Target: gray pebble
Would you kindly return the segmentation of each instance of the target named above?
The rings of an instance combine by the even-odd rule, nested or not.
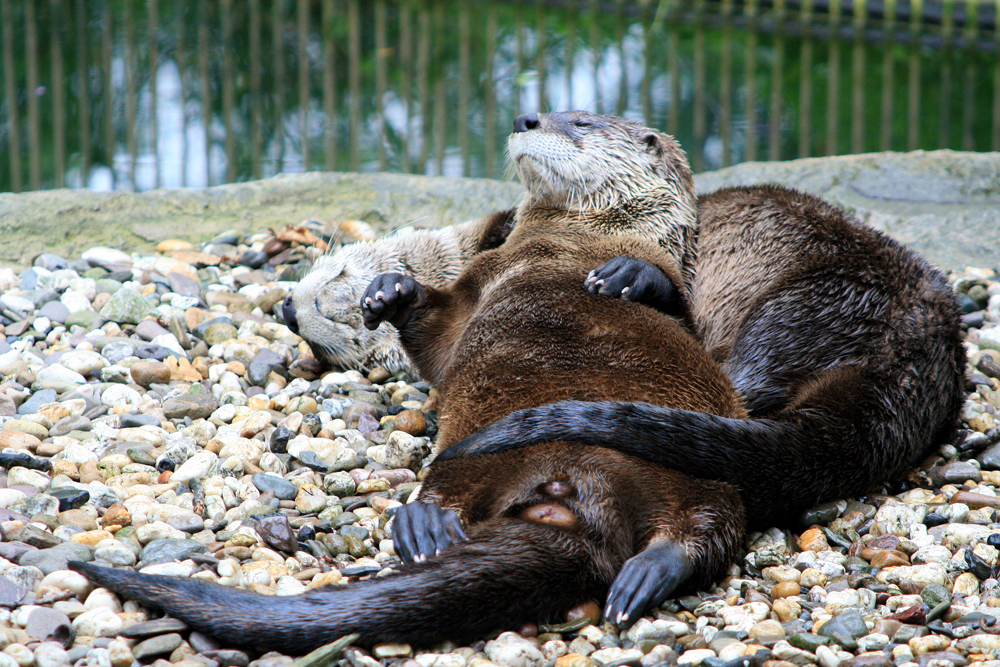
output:
[[[162,538],[150,541],[141,551],[142,566],[159,563],[184,560],[192,555],[205,552],[207,548],[204,544],[195,540],[187,539]]]
[[[161,655],[168,654],[178,648],[183,642],[182,635],[175,633],[170,634],[160,635],[143,641],[133,647],[132,652],[136,660],[148,662],[150,658]]]
[[[258,473],[253,475],[252,479],[253,483],[260,492],[264,493],[268,491],[274,491],[275,497],[281,500],[294,500],[298,492],[298,488],[293,484],[275,475]]]
[[[205,525],[205,521],[201,517],[193,513],[188,514],[182,514],[169,517],[166,521],[167,524],[181,531],[189,533],[197,533],[204,529]]]

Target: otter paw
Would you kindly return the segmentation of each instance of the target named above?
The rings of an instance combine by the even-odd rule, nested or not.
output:
[[[680,316],[685,314],[681,291],[661,269],[646,261],[624,256],[618,256],[589,273],[584,285],[591,293],[643,304],[654,308],[667,314]]]
[[[605,618],[623,629],[629,627],[649,609],[659,605],[681,584],[690,577],[694,570],[692,563],[681,546],[674,542],[665,542],[648,548],[626,561],[611,587],[605,609]]]
[[[400,507],[395,514],[392,531],[393,541],[396,552],[405,562],[422,562],[442,552],[457,542],[469,540],[463,530],[458,516],[453,510],[446,510],[436,505],[420,502],[415,502]]]
[[[412,305],[418,300],[422,287],[413,277],[398,273],[385,273],[377,276],[370,284],[361,299],[362,316],[365,327],[370,330],[375,330],[384,320],[398,328],[405,326],[412,316]]]

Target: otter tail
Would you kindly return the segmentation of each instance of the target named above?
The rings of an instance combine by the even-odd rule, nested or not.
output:
[[[865,494],[874,486],[894,478],[917,463],[935,445],[952,437],[957,409],[945,391],[939,398],[905,403],[875,378],[859,372],[859,381],[845,381],[843,370],[809,398],[764,418],[736,419],[643,403],[564,401],[514,412],[439,453],[437,461],[497,452],[545,442],[558,441],[610,448],[692,476],[730,482],[739,489],[751,526],[785,525],[795,523],[803,510],[836,497]]]
[[[601,599],[615,573],[595,578],[596,561],[586,542],[575,534],[536,523],[503,518],[484,522],[471,538],[426,563],[404,566],[400,573],[342,586],[326,587],[295,596],[272,597],[192,579],[140,574],[75,561],[70,567],[97,584],[150,607],[160,609],[229,645],[302,654],[354,632],[361,634],[358,644],[369,645],[387,642],[410,642],[426,645],[447,639],[471,639],[497,629],[515,629],[523,623],[560,619],[574,605],[591,598]]]

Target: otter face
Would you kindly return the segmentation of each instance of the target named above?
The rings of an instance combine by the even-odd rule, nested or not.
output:
[[[693,191],[693,185],[685,155],[673,138],[633,121],[581,111],[543,114],[526,114],[515,119],[513,132],[508,139],[508,152],[522,182],[528,190],[533,205],[582,210],[605,209],[633,196],[639,190],[666,180]]]
[[[391,254],[377,244],[362,242],[344,246],[334,254],[321,257],[288,296],[283,306],[285,323],[309,342],[316,355],[336,367],[350,368],[382,366],[391,372],[409,368],[411,363],[400,348],[395,330],[388,326],[370,332],[363,326],[359,304],[365,288],[379,274],[397,268]]]

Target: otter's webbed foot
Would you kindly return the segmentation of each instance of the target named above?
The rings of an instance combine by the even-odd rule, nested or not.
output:
[[[398,273],[386,273],[378,275],[370,284],[361,298],[361,309],[365,327],[370,330],[375,330],[383,321],[387,321],[398,329],[406,325],[412,317],[413,311],[412,307],[419,299],[424,289],[413,277]]]
[[[694,572],[693,564],[679,544],[671,541],[652,545],[626,561],[610,589],[605,610],[605,618],[622,628],[630,627],[645,611],[661,603]]]
[[[463,531],[458,515],[453,510],[446,510],[436,505],[422,502],[415,502],[400,507],[395,514],[392,532],[394,546],[397,553],[405,562],[421,562],[442,552],[457,542],[469,539]]]
[[[584,285],[591,293],[643,304],[673,316],[686,316],[686,311],[681,291],[661,269],[647,261],[624,256],[618,256],[589,273]]]

